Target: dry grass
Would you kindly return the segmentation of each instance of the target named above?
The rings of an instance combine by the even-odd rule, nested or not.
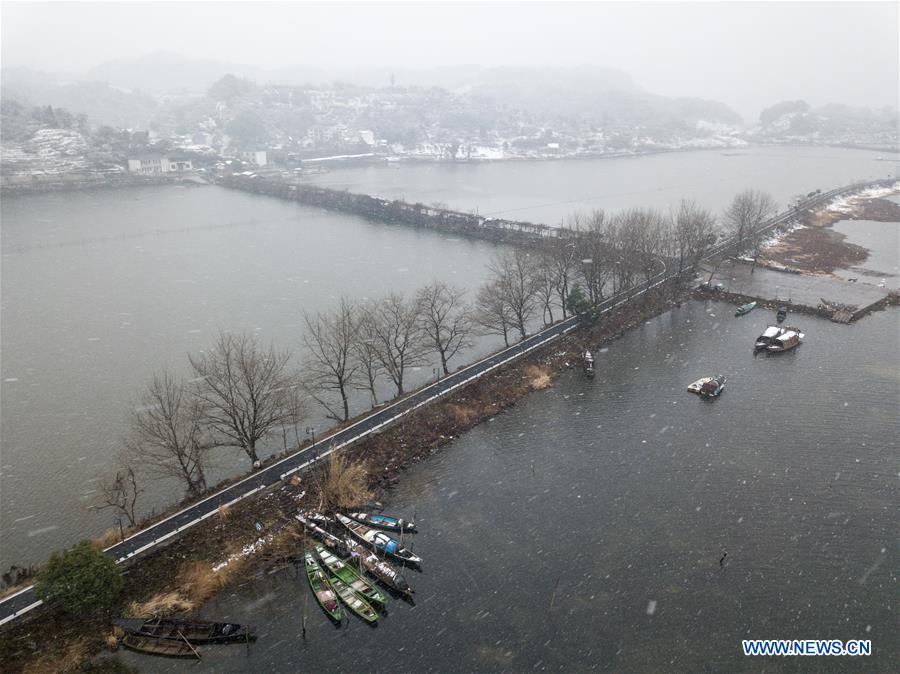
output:
[[[116,527],[106,531],[100,536],[92,539],[92,542],[98,549],[103,550],[121,541],[122,537],[118,528]],[[125,535],[128,535],[126,531]]]
[[[218,507],[217,511],[219,518],[223,520],[227,520],[230,515],[230,510],[228,506],[223,504]]]
[[[553,383],[551,369],[545,366],[533,365],[528,365],[524,370],[525,376],[531,389],[538,390],[549,388]]]
[[[334,452],[328,457],[322,481],[320,498],[322,505],[332,509],[346,508],[358,505],[372,499],[373,493],[369,488],[369,474],[366,465],[360,462],[353,462],[343,453]]]
[[[65,651],[57,656],[47,654],[27,663],[22,670],[23,674],[60,674],[80,671],[81,665],[88,656],[89,652],[87,641],[83,639],[78,639],[68,645]]]
[[[116,650],[118,646],[119,640],[119,635],[115,633],[121,631],[118,627],[111,632],[107,634],[103,639],[104,643],[109,650]]]
[[[452,403],[448,405],[448,410],[454,421],[464,427],[468,427],[477,415],[477,411],[471,408],[471,407],[459,404]]]
[[[138,617],[145,618],[170,615],[174,613],[189,611],[195,607],[195,603],[191,601],[177,590],[159,593],[153,596],[149,600],[142,602],[132,602],[125,608],[125,615],[129,617]]]

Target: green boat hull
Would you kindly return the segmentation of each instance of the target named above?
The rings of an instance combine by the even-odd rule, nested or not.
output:
[[[324,572],[311,554],[307,552],[305,556],[306,567],[309,584],[320,606],[331,619],[339,623],[344,616],[337,595]]]
[[[378,615],[369,603],[359,597],[353,589],[343,583],[340,579],[335,576],[328,574],[329,581],[334,590],[347,607],[351,611],[367,622],[374,624],[378,620]]]
[[[383,607],[387,604],[387,596],[349,565],[321,546],[317,546],[316,550],[325,567],[331,575],[336,576],[346,585],[355,591],[358,596],[369,604],[376,604]]]

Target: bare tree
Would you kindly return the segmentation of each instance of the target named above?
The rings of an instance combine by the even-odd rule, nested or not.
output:
[[[563,319],[567,318],[568,312],[567,301],[577,267],[578,247],[577,238],[573,236],[567,236],[553,239],[548,246],[548,253],[556,270],[556,288]]]
[[[197,395],[204,403],[206,423],[223,438],[223,443],[243,450],[255,465],[258,460],[257,446],[260,441],[286,424],[292,423],[292,392],[298,383],[296,376],[289,372],[290,351],[277,351],[271,346],[264,350],[254,336],[244,333],[238,335],[222,333],[211,350],[198,357],[190,356],[190,362],[195,372],[201,380],[197,388]]]
[[[312,396],[326,411],[327,417],[339,422],[349,420],[349,393],[354,384],[360,365],[353,357],[353,348],[359,326],[359,311],[352,301],[342,297],[339,308],[330,314],[318,314],[313,318],[303,312],[307,330],[303,340],[309,354],[304,363],[304,371]],[[336,394],[340,399],[340,410],[336,409],[332,396]]]
[[[536,257],[533,264],[530,268],[530,273],[536,299],[542,310],[542,319],[545,325],[550,325],[554,323],[553,307],[559,286],[558,277],[558,269],[553,258],[545,251],[541,251]]]
[[[513,319],[502,288],[497,281],[493,280],[482,285],[477,293],[473,315],[474,322],[480,329],[481,334],[488,335],[495,334],[503,337],[505,346],[509,346],[509,333],[513,326]]]
[[[448,361],[462,349],[470,347],[472,326],[465,303],[465,290],[450,286],[443,282],[435,280],[420,289],[417,298],[420,326],[427,339],[439,354],[444,375],[449,375]]]
[[[96,510],[114,509],[126,518],[130,527],[134,527],[137,523],[135,509],[138,496],[144,491],[138,487],[136,476],[133,469],[129,464],[119,468],[114,475],[109,475],[100,480],[98,502],[92,507]]]
[[[372,346],[376,358],[396,387],[396,395],[403,395],[405,374],[408,368],[423,364],[426,351],[416,302],[407,300],[400,294],[392,293],[375,304],[374,319],[371,324],[373,341]]]
[[[355,361],[359,368],[359,376],[353,387],[359,390],[364,390],[369,392],[373,408],[378,405],[377,390],[378,383],[384,371],[374,345],[376,316],[375,305],[371,304],[359,308],[360,314],[357,326],[357,334],[353,344],[353,353]]]
[[[752,255],[753,261],[752,274],[755,270],[764,236],[761,230],[762,225],[776,213],[777,209],[776,203],[770,194],[766,192],[749,189],[737,195],[724,213],[724,224],[736,241],[734,247],[737,255],[748,253]]]
[[[502,293],[514,325],[518,330],[523,340],[527,334],[527,324],[534,315],[537,306],[535,284],[530,269],[535,262],[523,248],[517,248],[510,252],[501,254],[495,257],[488,267],[493,279]]]
[[[184,482],[188,495],[196,496],[206,490],[205,469],[208,462],[208,454],[216,445],[206,430],[204,423],[205,411],[203,401],[166,371],[155,376],[136,406],[131,409],[131,432],[125,443],[132,458],[157,475],[174,477]]]
[[[702,257],[715,238],[715,218],[711,212],[698,206],[694,201],[682,200],[677,211],[670,218],[670,238],[671,256],[678,261],[678,269],[679,273],[689,268],[693,268]]]

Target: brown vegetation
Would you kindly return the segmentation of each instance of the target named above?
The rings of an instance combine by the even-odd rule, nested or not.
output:
[[[334,452],[328,456],[325,464],[324,471],[319,487],[319,501],[322,507],[329,509],[339,509],[357,506],[371,500],[373,494],[369,487],[369,474],[366,464],[360,461],[354,461],[344,452]]]
[[[525,376],[532,390],[540,390],[548,388],[552,385],[552,375],[551,371],[547,366],[535,365],[529,365],[524,368]]]

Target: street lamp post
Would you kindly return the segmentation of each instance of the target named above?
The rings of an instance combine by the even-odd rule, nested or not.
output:
[[[315,448],[316,441],[315,438],[315,428],[310,426],[305,428],[307,435],[311,435],[311,443],[310,447]],[[317,450],[314,449],[315,454],[318,459],[317,453],[318,455]]]

